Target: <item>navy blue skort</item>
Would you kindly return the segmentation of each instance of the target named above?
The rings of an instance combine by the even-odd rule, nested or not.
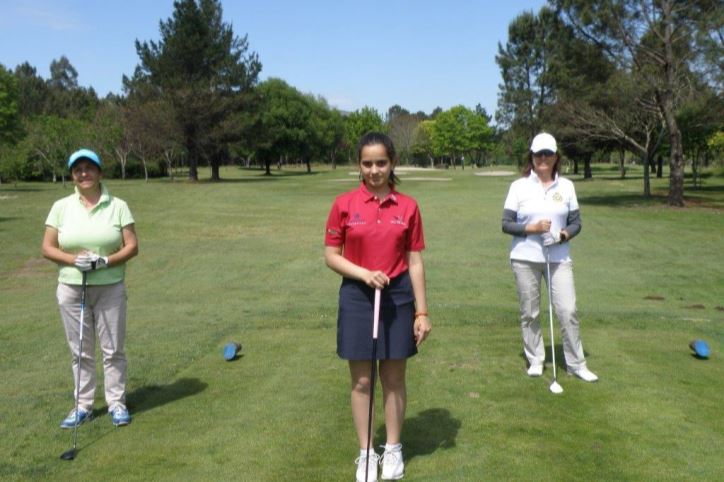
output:
[[[406,359],[417,353],[413,330],[415,309],[412,285],[409,273],[405,272],[394,279],[381,292],[380,315],[376,356],[377,360],[392,359]],[[348,360],[370,360],[372,349],[373,314],[374,304],[374,290],[361,281],[344,278],[339,291],[339,306],[337,328],[337,353],[340,358]]]

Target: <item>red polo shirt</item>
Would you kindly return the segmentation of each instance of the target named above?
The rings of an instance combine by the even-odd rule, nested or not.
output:
[[[410,251],[421,251],[425,247],[421,216],[416,201],[412,198],[394,190],[380,202],[366,188],[363,182],[358,189],[343,194],[337,197],[330,212],[326,225],[325,246],[343,246],[343,256],[353,263],[370,270],[380,270],[393,279],[408,269],[406,253]]]

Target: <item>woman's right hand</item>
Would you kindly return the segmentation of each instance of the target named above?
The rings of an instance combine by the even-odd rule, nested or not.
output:
[[[528,231],[529,233],[534,234],[544,233],[549,231],[551,226],[551,219],[542,219],[535,222],[527,225]]]
[[[380,271],[371,271],[367,270],[361,280],[370,287],[382,289],[390,283],[390,279],[384,272]]]

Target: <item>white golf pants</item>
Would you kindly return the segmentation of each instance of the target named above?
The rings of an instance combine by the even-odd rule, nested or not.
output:
[[[118,403],[125,405],[126,369],[127,365],[124,348],[126,324],[126,306],[127,296],[124,282],[110,285],[87,286],[83,326],[83,340],[78,399],[79,406],[87,410],[92,409],[96,384],[95,353],[95,340],[97,335],[103,359],[105,398],[110,410]],[[72,354],[72,367],[74,379],[77,375],[79,342],[81,286],[59,283],[57,290],[57,298],[68,344]]]
[[[525,357],[531,365],[543,364],[545,360],[545,352],[540,320],[541,278],[547,278],[545,263],[511,260],[512,269],[515,276],[520,307],[520,319]],[[577,314],[574,281],[571,261],[550,264],[551,280],[545,280],[551,285],[553,308],[560,325],[564,356],[568,368],[577,369],[586,366],[579,330],[579,320]]]

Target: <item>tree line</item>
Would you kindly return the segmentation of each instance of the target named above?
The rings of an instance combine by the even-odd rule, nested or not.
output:
[[[459,105],[449,110],[436,109],[429,116],[422,112],[411,113],[400,106],[392,106],[384,116],[369,106],[354,112],[342,112],[330,106],[324,98],[301,92],[281,79],[259,80],[262,64],[257,54],[250,50],[247,36],[235,36],[231,25],[222,20],[222,6],[218,0],[184,0],[175,2],[172,16],[161,22],[159,41],[135,41],[139,62],[133,73],[123,77],[123,93],[99,99],[95,91],[78,86],[78,73],[65,56],[52,63],[50,79],[42,79],[27,61],[12,71],[0,65],[0,113],[1,123],[0,179],[63,179],[65,157],[81,144],[97,150],[106,162],[106,176],[128,177],[172,175],[182,166],[190,180],[198,180],[198,165],[209,165],[212,180],[220,179],[220,166],[231,163],[262,166],[270,175],[272,166],[287,163],[303,164],[311,171],[311,161],[334,165],[354,158],[356,141],[369,130],[388,131],[398,145],[403,163],[462,165],[466,162],[484,162],[492,147],[494,131],[488,124],[491,118],[478,106],[475,111]]]
[[[300,91],[281,79],[258,80],[263,64],[245,36],[238,36],[223,18],[220,0],[177,0],[171,17],[161,21],[158,41],[135,41],[139,62],[132,74],[123,76],[123,92],[100,99],[93,89],[77,85],[78,72],[64,55],[50,64],[50,78],[44,80],[27,61],[11,70],[0,64],[0,180],[64,179],[66,156],[79,145],[97,149],[106,163],[106,176],[129,177],[173,176],[180,171],[198,181],[198,166],[211,166],[211,180],[220,179],[220,166],[230,164],[258,166],[271,175],[272,165],[301,164],[310,172],[312,162],[336,165],[354,160],[356,139],[369,130],[387,131],[396,143],[402,163],[455,168],[496,162],[524,164],[530,139],[542,129],[554,133],[576,173],[582,165],[584,177],[592,177],[591,162],[617,162],[624,177],[628,160],[636,157],[644,166],[644,195],[650,195],[649,173],[662,177],[664,158],[669,169],[669,204],[683,205],[684,165],[691,165],[695,182],[701,167],[712,164],[724,151],[723,48],[724,5],[715,0],[552,0],[537,13],[523,12],[510,23],[507,42],[498,46],[497,62],[502,76],[494,128],[485,109],[461,106],[413,113],[396,104],[383,114],[370,107],[347,113],[331,107],[324,98]]]
[[[584,166],[584,177],[591,177],[590,162],[596,158],[619,159],[621,175],[625,176],[625,157],[633,153],[644,166],[644,195],[650,195],[649,172],[661,177],[664,157],[670,170],[668,203],[677,206],[683,205],[685,163],[691,165],[696,183],[700,166],[706,166],[722,153],[724,130],[724,3],[714,0],[550,0],[538,13],[524,12],[510,23],[507,45],[499,45],[497,59],[503,77],[496,120],[504,132],[503,139],[509,151],[521,154],[526,150],[526,140],[543,128],[556,133],[566,155],[574,161],[576,171],[580,160]]]

